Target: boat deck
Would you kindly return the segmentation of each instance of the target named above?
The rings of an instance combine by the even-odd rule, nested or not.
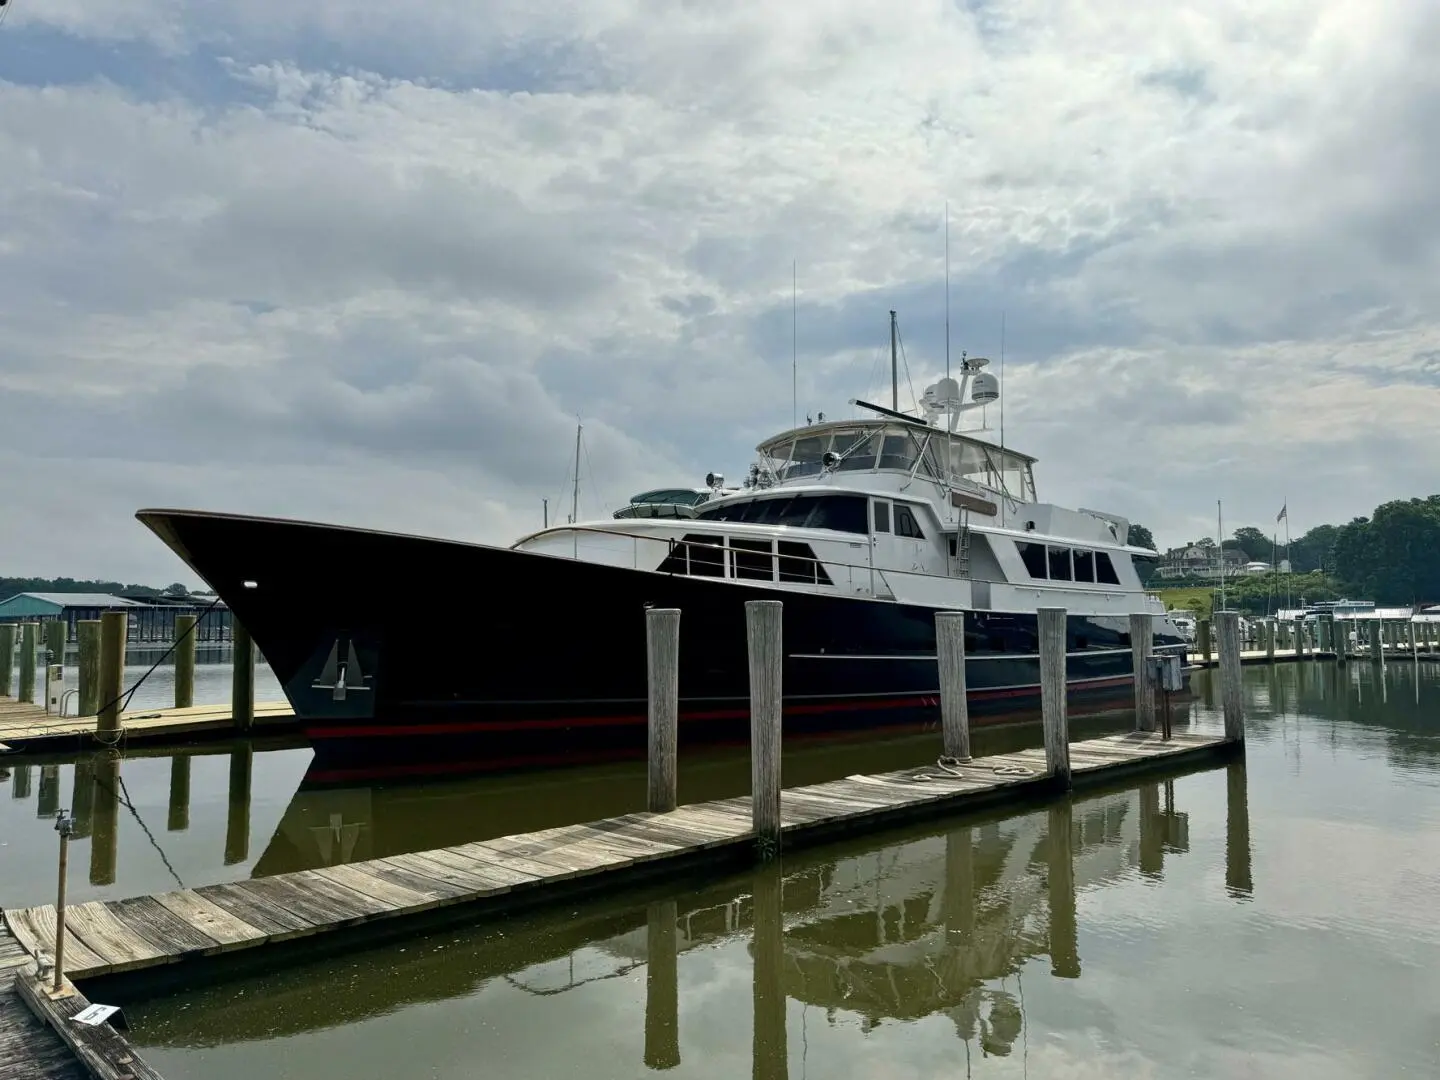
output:
[[[263,946],[464,904],[468,914],[548,901],[571,890],[666,872],[704,860],[744,861],[755,857],[749,796],[692,804],[667,813],[640,813],[423,852],[115,901],[93,901],[67,908],[65,967],[71,977],[93,978]],[[893,822],[1047,798],[1056,792],[1056,780],[1047,774],[1043,749],[974,759],[965,765],[863,775],[782,791],[782,844],[792,847]],[[1138,732],[1074,742],[1069,748],[1074,788],[1120,781],[1138,773],[1206,763],[1240,751],[1240,745],[1209,734],[1177,733],[1168,741],[1153,733]],[[48,905],[4,912],[5,921],[24,947],[36,957],[53,955],[56,909]]]

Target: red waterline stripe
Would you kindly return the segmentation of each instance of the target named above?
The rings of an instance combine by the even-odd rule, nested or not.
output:
[[[485,720],[400,724],[327,726],[306,727],[306,734],[313,739],[450,734],[485,731],[495,732],[583,727],[620,727],[648,723],[645,714],[619,714],[611,716],[571,717],[489,721]],[[899,698],[859,699],[839,702],[798,704],[785,707],[784,715],[820,715],[837,712],[854,712],[913,707],[935,708],[939,706],[938,695],[917,695]],[[690,723],[745,718],[750,714],[747,707],[681,713],[679,720]],[[974,700],[996,700],[1036,694],[1039,688],[1035,687],[972,691],[969,696]],[[1131,683],[1131,675],[1073,685],[1078,690],[1101,689]]]

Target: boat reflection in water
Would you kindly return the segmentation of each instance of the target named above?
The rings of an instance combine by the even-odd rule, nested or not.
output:
[[[471,997],[469,1016],[516,1016],[528,1000],[583,994],[572,1010],[545,1007],[546,1016],[596,1009],[601,982],[614,986],[605,1016],[627,1012],[640,971],[645,971],[643,1051],[636,1028],[620,1034],[651,1069],[669,1069],[685,1061],[684,1031],[696,1032],[697,1015],[686,1016],[687,975],[694,971],[708,1026],[721,1022],[712,1010],[735,1006],[715,1000],[716,965],[748,953],[752,977],[752,1076],[786,1078],[796,1033],[785,1009],[790,999],[871,1030],[882,1024],[944,1016],[972,1054],[1007,1055],[1021,1034],[1025,1017],[1008,978],[1042,957],[1055,977],[1078,979],[1085,969],[1078,943],[1076,895],[1163,873],[1166,859],[1188,852],[1189,816],[1175,809],[1172,786],[1164,782],[1056,804],[1011,818],[973,818],[884,840],[791,853],[759,870],[695,889],[675,882],[524,915],[260,975],[233,978],[209,988],[188,987],[183,1002],[158,999],[126,1005],[142,1047],[197,1048],[297,1036],[343,1026],[346,1040],[384,1038],[359,1022],[424,1004]],[[1249,896],[1250,860],[1244,763],[1198,778],[1227,791],[1227,885],[1237,900]],[[483,1021],[429,1052],[524,1067],[516,1075],[531,1075],[532,1060],[517,1060],[506,1024]],[[284,1052],[304,1054],[306,1042],[286,1042]],[[331,852],[345,855],[344,825]],[[545,1053],[530,1039],[525,1053]]]
[[[533,770],[416,781],[403,772],[392,778],[378,768],[365,783],[333,784],[312,769],[306,773],[253,871],[257,877],[450,846],[632,813],[646,809],[646,764],[630,761],[581,766],[560,770]],[[869,735],[794,742],[784,750],[784,782],[787,788],[819,783],[860,772],[873,773],[923,766],[933,762],[939,740],[936,731],[879,740]],[[742,748],[718,748],[680,758],[678,793],[680,804],[741,796],[750,791],[749,750]],[[1039,723],[1022,723],[973,732],[972,747],[978,756],[1008,753],[1041,745]],[[1129,714],[1071,718],[1072,737],[1076,740],[1129,728]],[[1189,704],[1175,706],[1176,723],[1189,722]]]

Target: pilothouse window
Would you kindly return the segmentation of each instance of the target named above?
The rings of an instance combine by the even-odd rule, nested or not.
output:
[[[917,539],[924,539],[925,535],[909,506],[896,505],[895,510],[895,535]]]
[[[1070,557],[1070,549],[1065,547],[1051,546],[1049,550],[1049,579],[1054,580],[1067,581],[1072,580]]]
[[[889,514],[890,503],[879,500],[875,500],[873,504],[874,524],[874,532],[879,533],[887,533],[891,531]]]
[[[1094,553],[1082,550],[1074,550],[1073,557],[1074,580],[1078,582],[1091,582],[1095,581],[1094,568]]]
[[[1110,557],[1107,552],[1095,552],[1096,560],[1097,580],[1102,583],[1118,585],[1120,582]]]
[[[1048,578],[1047,565],[1047,559],[1045,546],[1037,543],[1017,542],[1017,546],[1027,572],[1032,578],[1043,579]]]
[[[697,516],[702,519],[824,529],[863,534],[868,533],[868,500],[863,496],[840,495],[802,496],[733,501],[703,509]]]

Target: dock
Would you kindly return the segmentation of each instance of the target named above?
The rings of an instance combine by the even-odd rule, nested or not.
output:
[[[68,977],[92,979],[287,942],[464,905],[466,918],[709,863],[743,863],[755,857],[756,835],[750,796],[686,805],[667,812],[645,812],[417,853],[115,901],[95,901],[67,907],[64,958]],[[860,775],[780,792],[781,841],[787,850],[887,824],[1047,799],[1075,789],[1119,782],[1144,773],[1205,765],[1242,752],[1243,743],[1218,735],[1177,732],[1167,739],[1158,733],[1139,731],[1069,743],[1069,783],[1048,771],[1046,750],[1038,749],[875,775]],[[54,956],[56,908],[46,905],[4,912],[4,921],[26,952],[44,963]]]
[[[31,957],[5,928],[0,925],[0,1080],[161,1080],[160,1075],[143,1062],[125,1040],[108,1022],[93,1026],[73,1022],[70,1018],[91,1006],[89,1000],[67,982],[64,996],[52,999],[37,982]]]
[[[229,703],[176,708],[126,710],[119,718],[120,736],[126,743],[172,741],[202,737],[234,735],[237,729]],[[93,716],[61,716],[47,712],[43,706],[0,697],[0,743],[14,750],[41,751],[62,745],[71,749],[85,736],[97,736],[97,718]],[[253,724],[248,733],[258,735],[283,733],[297,729],[294,712],[287,701],[254,704]],[[115,733],[106,733],[105,742],[115,742]]]

